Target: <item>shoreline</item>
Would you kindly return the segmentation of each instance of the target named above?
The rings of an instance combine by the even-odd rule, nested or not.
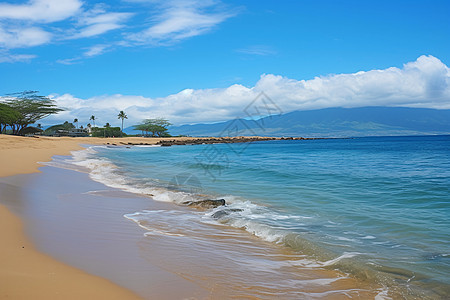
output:
[[[0,189],[12,191],[16,190],[23,195],[12,210],[20,215],[25,223],[26,232],[37,249],[60,261],[109,280],[136,293],[145,299],[183,299],[189,296],[194,299],[226,299],[239,296],[262,299],[274,299],[266,295],[284,294],[283,299],[297,299],[299,295],[329,294],[330,299],[340,298],[346,293],[360,299],[373,297],[380,292],[366,282],[362,282],[335,270],[299,268],[295,262],[303,257],[289,248],[282,247],[248,234],[240,229],[227,226],[213,225],[195,221],[199,215],[198,210],[166,202],[154,201],[150,198],[108,187],[90,178],[88,173],[48,165],[41,168],[42,174],[33,174],[10,177],[0,181]],[[144,213],[155,213],[152,223],[140,224],[132,217]]]

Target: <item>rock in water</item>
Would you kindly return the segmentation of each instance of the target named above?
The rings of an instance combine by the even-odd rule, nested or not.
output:
[[[242,209],[223,209],[216,212],[212,215],[212,218],[217,219],[219,219],[223,217],[228,215],[233,212],[240,212],[244,210]]]
[[[204,208],[215,208],[220,206],[224,206],[226,203],[224,199],[211,200],[209,199],[207,200],[195,201],[191,201],[183,202],[182,204],[190,206],[192,206]]]

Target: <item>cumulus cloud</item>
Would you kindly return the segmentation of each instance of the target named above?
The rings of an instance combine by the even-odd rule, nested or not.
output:
[[[407,63],[401,68],[392,68],[362,72],[317,77],[311,80],[298,80],[271,74],[262,75],[254,87],[247,87],[237,84],[222,89],[187,89],[175,94],[159,98],[150,98],[141,96],[123,95],[99,96],[86,99],[77,98],[70,94],[50,96],[61,106],[68,110],[63,113],[53,117],[46,122],[70,120],[76,118],[87,123],[92,114],[97,116],[101,125],[107,122],[118,125],[117,112],[124,109],[128,116],[127,124],[135,124],[144,118],[165,117],[177,124],[224,121],[238,117],[245,117],[244,109],[263,91],[284,113],[296,110],[307,110],[334,107],[395,106],[450,109],[450,69],[438,59],[432,56],[421,56],[416,61]]]
[[[436,108],[450,108],[450,76],[448,67],[438,59],[432,56],[421,56],[416,61],[405,64],[402,68],[390,68],[382,70],[373,70],[365,72],[359,72],[352,74],[342,74],[319,77],[306,81],[298,81],[274,75],[264,75],[254,88],[258,90],[270,91],[270,96],[277,99],[282,97],[284,105],[288,110],[292,110],[300,106],[303,109],[313,109],[325,107],[393,106],[423,107]]]

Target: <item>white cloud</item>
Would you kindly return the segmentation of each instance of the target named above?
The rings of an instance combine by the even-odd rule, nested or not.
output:
[[[81,58],[79,57],[74,57],[76,58],[60,59],[56,60],[57,63],[67,65],[71,65],[79,63]]]
[[[91,57],[99,55],[104,53],[109,47],[108,45],[95,45],[88,49],[83,55],[87,57]]]
[[[403,68],[390,68],[383,70],[374,70],[366,72],[359,72],[352,74],[344,74],[319,77],[306,81],[298,81],[274,75],[264,75],[256,85],[255,89],[265,91],[274,99],[282,99],[285,110],[302,109],[313,109],[327,107],[389,106],[427,107],[432,108],[450,108],[450,75],[448,67],[438,59],[432,56],[421,56],[416,61],[405,64]]]
[[[82,27],[77,33],[69,37],[69,39],[73,39],[91,37],[103,34],[109,31],[121,28],[125,26],[124,23],[134,14],[130,13],[120,13],[114,12],[107,13],[104,9],[100,8],[95,8],[85,13],[80,17],[78,22],[78,26]]]
[[[148,98],[141,96],[118,95],[93,97],[88,99],[80,99],[68,94],[60,96],[52,95],[59,105],[70,110],[63,114],[52,117],[49,121],[77,119],[87,124],[92,113],[99,118],[98,124],[110,123],[118,125],[117,112],[124,109],[128,116],[127,124],[135,124],[144,118],[157,117],[165,117],[177,124],[221,121],[245,116],[244,109],[250,103],[262,92],[266,93],[284,113],[296,110],[306,110],[333,107],[396,106],[450,109],[450,69],[438,59],[432,56],[421,56],[416,61],[405,64],[402,68],[392,68],[362,72],[317,77],[311,80],[297,80],[271,74],[263,75],[254,87],[249,88],[237,84],[221,89],[203,89],[197,90],[187,89],[175,94],[160,98]]]
[[[174,43],[195,36],[206,33],[223,21],[236,14],[224,8],[223,4],[217,0],[122,0],[128,4],[114,6],[118,11],[112,13],[109,6],[103,3],[97,3],[91,6],[88,1],[76,0],[30,0],[21,4],[0,3],[0,49],[7,50],[17,48],[31,47],[58,42],[62,43],[69,40],[89,38],[93,40],[103,34],[122,29],[114,35],[110,35],[108,42],[110,49],[122,46],[136,46],[143,45],[162,46]],[[64,64],[73,64],[79,62],[84,58],[102,54],[104,51],[94,51],[96,46],[92,46],[93,52],[80,53],[77,57],[56,60]],[[129,21],[135,15],[151,20],[150,24],[138,25],[130,26]],[[128,12],[119,11],[127,9]],[[20,58],[14,61],[22,61]]]
[[[61,21],[74,15],[81,9],[82,1],[78,0],[31,0],[24,4],[14,4],[0,3],[0,19],[24,20],[42,22],[50,22]]]
[[[35,55],[25,54],[10,54],[10,53],[6,51],[0,50],[0,63],[4,63],[4,62],[8,63],[23,62],[28,62],[32,60],[33,58],[37,58],[36,57]]]
[[[6,21],[0,23],[0,48],[8,49],[39,46],[50,42],[54,35],[38,26],[36,23],[50,23],[66,19],[78,13],[82,6],[82,2],[78,0],[31,0],[24,4],[18,4],[0,3],[0,21]],[[21,58],[15,61],[23,61]]]
[[[64,59],[60,59],[56,61],[57,63],[66,65],[70,65],[77,64],[82,62],[84,58],[89,58],[97,56],[102,54],[108,51],[111,47],[111,45],[100,44],[86,48],[85,47],[86,51],[80,55],[72,58]]]
[[[8,49],[24,47],[29,47],[41,45],[49,42],[52,36],[50,32],[45,31],[40,28],[36,27],[12,28],[9,29],[0,27],[0,47],[6,48]]]
[[[79,34],[77,34],[72,38],[78,38],[91,37],[99,35],[107,32],[113,30],[117,29],[122,27],[123,26],[115,23],[97,23],[99,24],[94,24],[89,26],[82,29]]]
[[[175,0],[169,1],[157,1],[160,6],[160,12],[153,17],[153,24],[148,28],[138,33],[128,35],[128,39],[134,42],[153,45],[170,44],[184,39],[203,34],[211,30],[217,25],[229,18],[235,15],[235,13],[221,9],[221,3],[217,1]]]

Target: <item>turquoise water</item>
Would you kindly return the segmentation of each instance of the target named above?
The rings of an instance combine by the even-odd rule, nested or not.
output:
[[[418,293],[422,290],[433,291],[435,296],[444,298],[449,291],[450,263],[450,136],[430,136],[426,137],[374,137],[370,138],[257,142],[249,144],[225,144],[159,147],[95,147],[75,155],[76,163],[90,169],[91,177],[108,185],[143,194],[150,194],[155,200],[179,203],[201,199],[226,199],[229,206],[203,212],[202,221],[241,228],[260,238],[283,247],[289,247],[311,259],[299,264],[310,268],[313,264],[330,265],[345,272],[368,278],[388,287],[401,287]],[[141,212],[125,216],[137,222],[155,217],[149,212]]]

